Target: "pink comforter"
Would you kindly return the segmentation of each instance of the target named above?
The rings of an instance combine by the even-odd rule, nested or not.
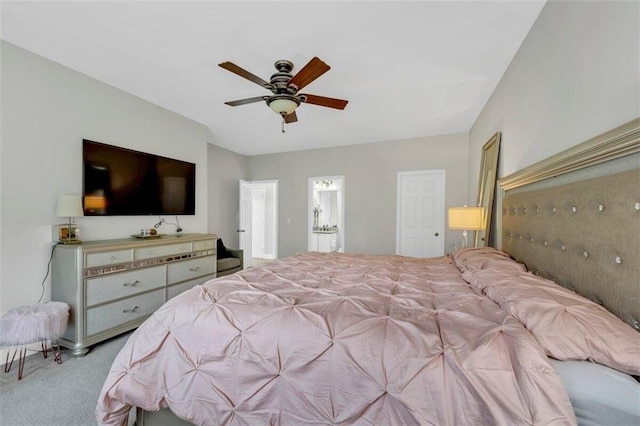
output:
[[[387,256],[307,253],[211,281],[186,292],[169,301],[135,332],[114,361],[98,401],[97,418],[101,424],[123,425],[131,405],[154,411],[168,406],[175,414],[196,424],[279,424],[472,425],[575,424],[574,415],[562,384],[534,337],[513,317],[464,282],[449,258],[421,259]]]

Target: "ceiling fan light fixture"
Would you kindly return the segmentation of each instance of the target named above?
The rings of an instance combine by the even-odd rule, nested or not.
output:
[[[286,116],[294,112],[299,105],[300,105],[300,101],[294,97],[284,95],[286,96],[273,96],[267,99],[267,103],[270,108],[275,112],[280,115]]]

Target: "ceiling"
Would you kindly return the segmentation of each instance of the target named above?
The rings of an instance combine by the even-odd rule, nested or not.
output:
[[[2,1],[0,38],[208,126],[211,133],[209,142],[244,155],[251,155],[466,132],[470,129],[544,5],[544,0],[534,1],[295,1],[232,1],[149,1],[19,2]],[[273,62],[284,58],[295,63],[294,74],[316,55],[331,66],[331,70],[304,88],[303,92],[350,101],[343,111],[303,103],[297,110],[298,122],[285,125],[286,134],[281,132],[281,118],[261,102],[233,108],[223,102],[270,94],[267,90],[217,66],[227,60],[268,81],[274,71]]]

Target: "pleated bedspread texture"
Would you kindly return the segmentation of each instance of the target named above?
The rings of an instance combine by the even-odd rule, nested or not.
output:
[[[115,360],[100,395],[96,412],[100,424],[118,425],[125,424],[130,406],[153,410],[169,407],[175,414],[197,425],[272,424],[292,425],[353,424],[378,425],[552,425],[575,424],[575,416],[559,377],[536,339],[516,319],[460,278],[460,272],[448,257],[421,259],[407,257],[321,253],[305,253],[218,279],[193,288],[170,300],[135,331]]]

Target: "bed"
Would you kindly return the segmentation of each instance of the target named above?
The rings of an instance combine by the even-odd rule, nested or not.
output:
[[[502,248],[463,249],[444,257],[426,259],[335,253],[305,253],[205,283],[170,300],[135,331],[115,360],[101,392],[96,412],[100,424],[125,425],[132,406],[138,408],[140,422],[162,409],[195,424],[572,424],[637,423],[640,386],[633,376],[640,375],[640,335],[638,329],[638,233],[640,217],[640,196],[637,183],[640,124],[638,120],[501,182],[502,214],[497,216]],[[554,203],[544,191],[559,191],[541,183],[586,167],[590,169],[604,163],[609,172],[588,176],[589,185],[614,177],[624,191],[604,191],[604,198],[567,200],[566,192]],[[567,220],[574,222],[586,205],[619,221],[608,229],[624,224],[628,228],[613,240],[592,236],[588,215],[580,216],[580,226],[563,233]],[[552,217],[564,220],[530,224],[529,219],[540,220],[548,206]],[[587,270],[576,277],[565,273],[566,269]],[[565,167],[579,156],[583,166]],[[543,178],[543,170],[557,170]],[[557,172],[560,163],[568,172]],[[577,183],[560,181],[562,187]]]

